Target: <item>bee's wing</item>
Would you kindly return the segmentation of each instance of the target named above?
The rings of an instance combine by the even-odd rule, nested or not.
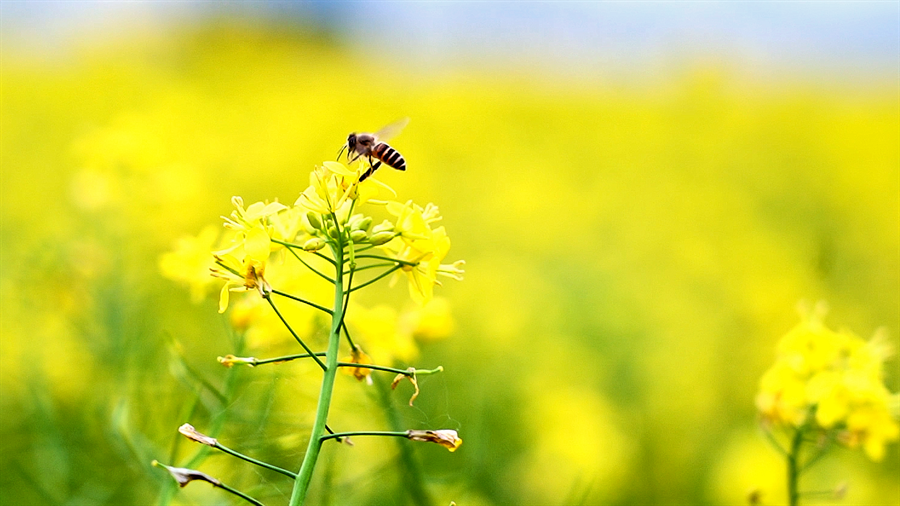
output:
[[[374,134],[380,141],[386,142],[400,133],[405,126],[409,123],[409,118],[405,117],[390,124],[384,127]]]

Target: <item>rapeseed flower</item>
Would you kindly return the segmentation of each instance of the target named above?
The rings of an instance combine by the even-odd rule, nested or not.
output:
[[[787,333],[778,344],[776,362],[761,378],[756,405],[767,425],[803,431],[812,430],[829,433],[838,441],[852,448],[860,446],[870,459],[877,461],[883,458],[886,444],[900,437],[900,427],[890,409],[897,396],[891,394],[884,385],[883,363],[892,353],[879,332],[872,340],[866,341],[849,331],[832,331],[822,321],[822,311],[805,316],[803,321]]]
[[[219,312],[223,313],[228,307],[230,291],[242,291],[257,290],[264,298],[273,290],[265,279],[264,274],[270,251],[270,239],[266,232],[259,228],[251,228],[245,234],[243,243],[234,245],[225,252],[214,256],[217,266],[211,270],[213,275],[227,280],[220,291]],[[243,249],[243,259],[239,261],[234,252]]]
[[[441,264],[450,248],[451,243],[443,226],[432,229],[430,225],[441,220],[438,207],[430,203],[423,208],[409,201],[404,204],[393,202],[387,203],[387,211],[397,217],[394,228],[395,238],[381,246],[395,258],[403,262],[401,270],[407,275],[411,297],[420,304],[426,304],[433,297],[433,287],[442,283],[436,278],[438,274],[461,280],[464,262],[458,261],[449,265]],[[392,283],[397,282],[395,277]]]

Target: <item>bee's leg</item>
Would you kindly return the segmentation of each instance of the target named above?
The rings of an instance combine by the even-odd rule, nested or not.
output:
[[[362,176],[360,177],[359,182],[363,181],[370,176],[379,168],[382,163],[380,160],[376,164],[372,165],[372,160],[373,159],[369,158],[370,168],[364,172]]]

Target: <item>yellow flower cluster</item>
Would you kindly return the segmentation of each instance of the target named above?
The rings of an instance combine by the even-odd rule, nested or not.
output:
[[[160,257],[160,267],[164,276],[190,286],[193,299],[198,300],[208,293],[213,278],[225,279],[219,298],[219,310],[223,313],[230,305],[230,292],[256,291],[260,296],[243,298],[232,305],[232,324],[250,333],[250,342],[268,341],[268,336],[280,334],[282,325],[263,300],[273,289],[287,292],[320,305],[329,304],[331,290],[322,273],[331,270],[332,248],[340,244],[345,256],[366,255],[358,261],[359,273],[352,279],[354,287],[367,281],[364,276],[377,266],[362,266],[364,257],[394,272],[393,285],[401,272],[407,276],[411,296],[422,310],[402,313],[391,312],[391,330],[373,341],[373,349],[394,340],[406,344],[389,355],[402,359],[412,358],[416,348],[410,343],[414,332],[422,334],[423,338],[439,338],[451,331],[453,323],[445,302],[439,299],[432,304],[434,285],[440,285],[438,274],[462,280],[464,261],[447,265],[441,264],[451,246],[444,226],[432,228],[441,218],[436,205],[428,204],[424,208],[411,202],[401,203],[377,197],[397,194],[373,176],[359,182],[359,175],[366,166],[362,163],[354,170],[338,162],[327,161],[310,173],[309,183],[292,207],[279,203],[256,202],[246,207],[240,196],[231,199],[235,210],[226,218],[224,235],[208,227],[198,237],[179,240],[175,250]],[[309,306],[298,305],[283,309],[296,331],[304,334],[315,326],[316,311]],[[363,204],[383,207],[394,219],[373,225],[373,218],[358,212]],[[359,308],[347,320],[353,325],[357,319],[353,315],[364,316],[373,311]],[[293,256],[305,265],[289,262]],[[417,315],[411,326],[409,315]],[[386,359],[389,354],[378,353]]]
[[[808,316],[784,336],[778,345],[776,362],[761,378],[756,404],[765,422],[778,426],[832,431],[837,439],[851,448],[861,446],[870,458],[877,461],[883,458],[886,444],[899,438],[900,429],[891,408],[897,401],[897,394],[892,395],[883,384],[883,363],[891,353],[882,335],[878,334],[868,342],[848,331],[835,332],[824,325],[820,312]]]

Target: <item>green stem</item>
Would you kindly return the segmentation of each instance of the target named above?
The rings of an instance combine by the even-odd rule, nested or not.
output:
[[[217,442],[214,448],[241,459],[259,466],[282,474],[289,477],[296,479],[296,474],[292,472],[264,462],[257,460],[226,447]]]
[[[799,483],[800,467],[799,463],[801,446],[803,441],[803,425],[796,430],[792,439],[790,449],[787,455],[788,473],[788,497],[790,506],[798,506],[799,502]]]
[[[328,439],[355,436],[381,436],[402,437],[407,438],[409,434],[407,431],[398,432],[392,431],[352,431],[348,432],[344,432],[325,435],[319,439],[323,441]]]
[[[326,432],[325,426],[330,406],[337,369],[341,323],[343,319],[344,307],[344,301],[343,280],[341,274],[343,267],[343,248],[340,243],[332,247],[336,266],[334,301],[334,309],[332,315],[332,321],[321,389],[315,418],[307,450],[292,491],[289,506],[300,506],[305,501],[322,444],[321,438]]]

